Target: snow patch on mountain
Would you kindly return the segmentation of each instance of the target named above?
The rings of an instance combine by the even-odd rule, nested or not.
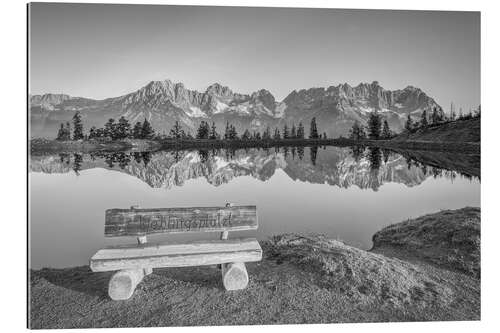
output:
[[[215,114],[222,113],[227,109],[228,109],[228,105],[218,100],[216,102],[215,109],[213,113]]]
[[[202,117],[207,117],[207,114],[202,111],[199,107],[194,106],[190,106],[188,110],[186,110],[186,114],[191,117],[197,118]],[[192,112],[189,112],[190,111]]]
[[[282,118],[287,107],[286,103],[282,102],[278,104],[275,110],[274,115],[275,118]]]

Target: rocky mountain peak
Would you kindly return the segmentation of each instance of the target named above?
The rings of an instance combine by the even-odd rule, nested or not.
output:
[[[230,98],[234,95],[232,91],[229,87],[220,85],[222,84],[216,83],[215,83],[211,85],[206,89],[206,93],[222,97]]]

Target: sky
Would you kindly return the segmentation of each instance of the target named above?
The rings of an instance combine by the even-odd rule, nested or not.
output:
[[[306,88],[377,81],[383,87],[391,90],[402,89],[409,85],[418,87],[432,97],[447,111],[451,102],[467,111],[480,104],[480,12],[411,11],[221,7],[33,3],[30,9],[30,94],[57,93],[99,99],[123,95],[136,90],[153,80],[169,79],[175,82],[182,82],[187,88],[202,91],[215,81],[228,86],[234,91],[248,94],[260,89],[267,89],[281,102],[291,91]]]

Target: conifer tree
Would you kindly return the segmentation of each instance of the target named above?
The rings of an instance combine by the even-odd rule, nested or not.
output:
[[[83,131],[83,127],[80,113],[78,110],[74,115],[72,119],[73,121],[73,140],[80,140],[84,138]]]
[[[124,139],[128,137],[130,133],[130,124],[128,120],[123,116],[121,116],[118,121],[117,125],[116,126],[116,131],[115,135],[117,139]]]
[[[132,130],[132,137],[136,139],[141,139],[142,137],[142,123],[137,121]]]
[[[208,123],[204,121],[202,121],[199,126],[196,137],[198,139],[207,139],[209,138],[210,130]]]
[[[224,134],[224,139],[228,140],[229,138],[230,140],[230,133],[231,131],[230,126],[228,121],[227,120]]]
[[[456,112],[453,107],[452,109],[451,107],[450,111],[450,115],[449,117],[451,121],[452,121],[456,120],[457,114],[456,116]]]
[[[368,135],[370,139],[372,139],[376,140],[380,138],[381,126],[381,118],[377,111],[370,113],[370,115],[368,121]]]
[[[88,139],[89,137],[89,139],[93,139],[96,138],[96,127],[94,126],[92,126],[89,131]]]
[[[408,113],[406,122],[405,123],[405,130],[409,132],[411,132],[413,128],[413,122],[409,113]]]
[[[229,138],[230,140],[234,140],[238,138],[237,132],[235,126],[231,125],[230,124],[229,131]]]
[[[243,140],[249,140],[253,137],[252,136],[249,131],[250,130],[246,129],[243,134],[241,138]]]
[[[304,126],[303,126],[302,122],[299,122],[298,128],[297,129],[297,133],[296,137],[300,139],[303,139],[305,136]]]
[[[382,131],[382,138],[387,139],[391,138],[392,134],[390,128],[386,119],[384,119]]]
[[[355,121],[350,130],[349,134],[349,138],[353,140],[360,140],[360,126],[358,122],[359,121]]]
[[[275,128],[273,139],[278,140],[282,139],[281,138],[280,132],[278,128]]]
[[[71,140],[71,127],[69,122],[66,122],[64,134],[64,136],[63,140],[67,141]]]
[[[116,137],[116,127],[115,120],[112,118],[111,118],[105,123],[104,128],[104,136],[110,138],[114,140]]]
[[[432,122],[433,124],[437,124],[443,121],[442,116],[437,107],[434,107],[433,109],[432,118]],[[461,110],[460,113],[462,113]]]
[[[283,139],[289,139],[290,135],[288,126],[287,125],[286,123],[283,128]]]
[[[290,134],[290,138],[296,139],[295,138],[297,137],[297,133],[296,133],[297,131],[295,125],[296,124],[292,124],[292,126]]]
[[[263,140],[267,140],[271,139],[271,135],[269,126],[268,125],[263,133],[262,138]]]
[[[316,119],[314,116],[311,121],[310,127],[310,131],[309,138],[312,139],[317,139],[319,137],[316,123]]]
[[[211,127],[210,132],[209,138],[213,140],[217,139],[218,135],[216,131],[216,127],[215,122],[213,122]]]
[[[422,111],[420,125],[422,128],[426,128],[428,126],[427,113],[426,109],[425,109]]]
[[[61,122],[60,127],[57,134],[56,140],[62,141],[65,140],[65,132],[66,130],[63,123],[62,124]]]
[[[181,127],[181,126],[177,120],[174,124],[174,125],[170,131],[170,134],[173,139],[181,139],[183,136],[183,131]]]
[[[151,125],[147,119],[145,119],[142,125],[141,133],[141,137],[145,139],[151,139],[154,135],[155,134],[153,129]]]

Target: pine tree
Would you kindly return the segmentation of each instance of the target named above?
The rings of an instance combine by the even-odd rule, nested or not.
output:
[[[112,118],[111,118],[105,123],[104,128],[104,136],[110,138],[114,140],[116,137],[116,127],[115,120]]]
[[[292,124],[292,126],[290,134],[290,138],[291,138],[295,139],[297,136],[297,131],[295,125],[296,124]]]
[[[275,128],[273,139],[278,140],[282,139],[281,138],[280,131],[277,129],[279,128]]]
[[[142,137],[142,123],[137,121],[132,130],[132,137],[135,139],[141,139]]]
[[[252,138],[255,140],[261,140],[261,136],[260,132],[256,131],[254,131]]]
[[[451,121],[454,121],[457,117],[457,116],[453,102],[451,102],[450,111],[450,117],[449,117]]]
[[[432,122],[433,124],[437,124],[441,122],[443,120],[442,117],[442,116],[438,111],[437,107],[434,107],[433,109],[432,118]],[[462,113],[462,111],[459,112]]]
[[[115,134],[117,139],[124,139],[128,137],[130,133],[130,124],[128,120],[123,116],[121,116],[118,121],[117,125],[116,126],[116,134]]]
[[[390,128],[386,119],[384,119],[382,131],[382,138],[387,139],[391,138],[392,134]]]
[[[368,135],[370,139],[372,139],[376,140],[380,138],[381,128],[381,118],[377,111],[370,113],[368,121]]]
[[[235,126],[231,125],[230,125],[229,129],[229,133],[228,135],[230,140],[233,140],[238,139],[237,131],[236,130]]]
[[[230,126],[228,121],[227,120],[224,134],[224,139],[228,140],[229,138],[230,140]]]
[[[411,132],[413,129],[413,122],[409,113],[408,114],[407,119],[405,123],[405,127],[406,131]]]
[[[218,135],[216,131],[216,127],[215,122],[213,122],[211,128],[209,138],[213,140],[217,139]]]
[[[73,140],[81,140],[84,138],[83,131],[83,127],[80,113],[78,110],[74,115],[72,119],[73,121]]]
[[[316,119],[314,116],[311,121],[310,127],[310,131],[309,138],[312,139],[317,139],[319,137],[316,123]]]
[[[366,136],[363,128],[359,123],[358,121],[355,121],[351,129],[349,134],[349,138],[355,140],[360,140],[365,139]]]
[[[246,129],[243,134],[241,138],[243,140],[249,140],[253,137],[252,136],[248,129]]]
[[[62,141],[65,140],[65,132],[66,130],[63,123],[62,124],[61,122],[60,127],[57,134],[56,140]]]
[[[196,137],[198,139],[207,139],[209,138],[210,130],[208,123],[204,121],[202,121],[199,126]]]
[[[269,126],[268,125],[263,133],[262,138],[263,140],[267,140],[271,139],[271,134]]]
[[[305,133],[303,124],[301,123],[303,122],[300,122],[297,129],[297,138],[302,139],[305,137]]]
[[[287,124],[285,124],[283,130],[283,139],[289,139],[290,135],[289,130]]]
[[[64,141],[68,141],[71,140],[71,127],[69,122],[66,122],[64,133],[63,139]]]
[[[181,127],[181,126],[178,121],[176,121],[173,127],[170,131],[170,134],[173,139],[181,139],[183,136],[183,131]]]
[[[151,139],[154,135],[155,134],[153,129],[151,125],[147,119],[145,119],[142,125],[141,132],[141,137],[145,139]]]
[[[420,125],[422,128],[426,128],[428,126],[427,113],[426,109],[425,109],[422,111]]]
[[[89,131],[88,139],[89,137],[89,139],[93,139],[96,138],[96,127],[94,126],[92,126]]]

